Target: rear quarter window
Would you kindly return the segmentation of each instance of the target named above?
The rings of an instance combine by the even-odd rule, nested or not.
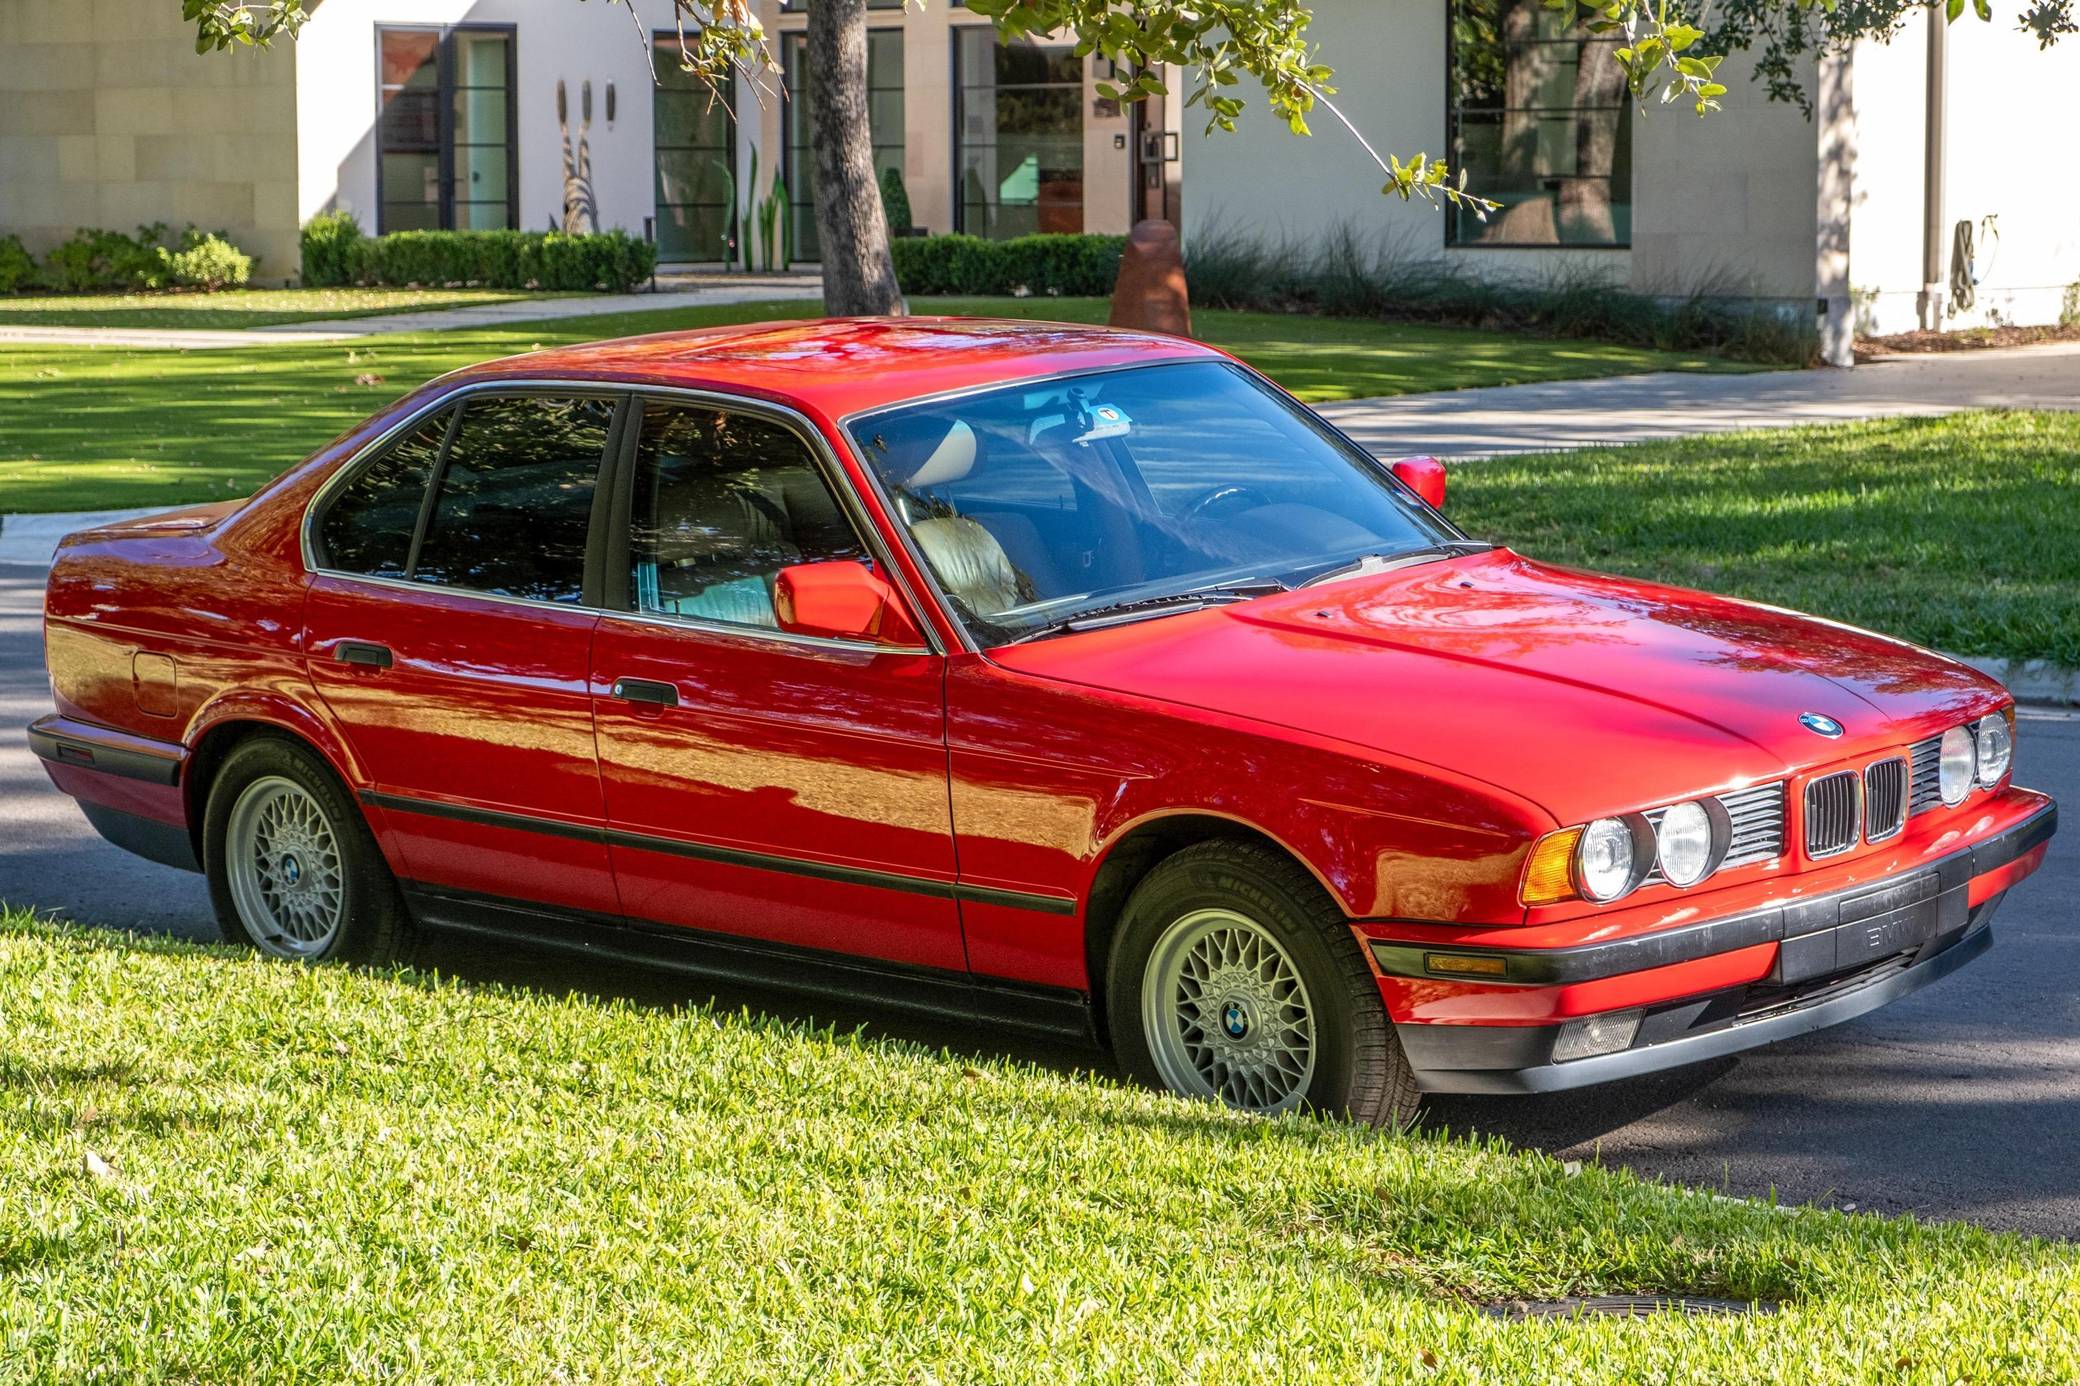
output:
[[[411,546],[425,492],[454,411],[448,408],[424,422],[355,474],[328,504],[317,525],[320,566],[337,571],[371,576],[401,578],[407,575]]]

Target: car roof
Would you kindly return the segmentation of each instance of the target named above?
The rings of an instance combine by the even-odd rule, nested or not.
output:
[[[1023,320],[935,317],[851,317],[761,323],[629,337],[531,353],[471,366],[450,378],[457,381],[506,378],[607,380],[635,384],[716,388],[784,401],[835,420],[856,412],[932,395],[1037,377],[1170,360],[1225,359],[1222,353],[1184,338],[1102,327]]]

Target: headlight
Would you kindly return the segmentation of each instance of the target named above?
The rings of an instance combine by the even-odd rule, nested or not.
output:
[[[1961,803],[1969,792],[1976,774],[1975,736],[1969,727],[1957,726],[1942,734],[1939,750],[1939,791],[1943,804],[1953,807]]]
[[[1989,788],[1995,785],[2008,770],[2012,762],[2013,738],[2005,713],[1996,713],[1981,719],[1977,726],[1976,740],[1977,776],[1980,783]]]
[[[1632,826],[1622,819],[1602,818],[1588,824],[1582,833],[1576,856],[1577,879],[1583,895],[1594,901],[1607,902],[1628,893],[1638,881],[1636,869],[1638,854]]]
[[[1711,818],[1700,803],[1689,801],[1672,806],[1663,813],[1656,830],[1658,860],[1664,877],[1672,884],[1681,887],[1693,886],[1710,872],[1714,847],[1714,836]]]

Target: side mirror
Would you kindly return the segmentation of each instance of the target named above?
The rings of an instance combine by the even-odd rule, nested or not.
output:
[[[795,565],[781,569],[775,579],[774,599],[779,628],[786,632],[827,638],[866,641],[895,646],[921,646],[925,641],[897,592],[880,576],[859,561],[839,560]]]
[[[1434,509],[1442,510],[1446,489],[1446,474],[1443,464],[1433,456],[1415,456],[1396,460],[1390,466],[1391,472]]]

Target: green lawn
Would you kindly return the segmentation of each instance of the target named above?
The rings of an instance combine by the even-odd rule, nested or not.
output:
[[[1749,433],[1464,464],[1452,467],[1447,510],[1469,531],[1541,558],[1738,595],[1817,613],[1953,652],[2044,659],[2080,667],[2080,413],[1977,412],[1938,419],[1909,419]]]
[[[171,505],[244,494],[368,413],[431,376],[486,358],[607,336],[803,315],[812,305],[795,301],[642,312],[436,333],[390,335],[328,345],[292,344],[189,351],[38,345],[0,345],[0,513]],[[1463,329],[1204,311],[1194,325],[1210,341],[1236,352],[1308,398],[1319,399],[1685,366],[1738,370],[1732,363],[1603,345],[1533,339]],[[1017,315],[1102,322],[1102,299],[918,299],[918,312]]]
[[[35,925],[18,914],[0,925],[0,1377],[8,1382],[546,1381],[1593,1381],[2066,1382],[2080,1375],[2080,1258],[2072,1248],[1955,1226],[1755,1206],[1436,1135],[1396,1137],[1303,1118],[1263,1121],[1075,1075],[750,1013],[653,1007],[395,974],[273,964],[220,949]],[[1685,1291],[1782,1302],[1773,1316],[1510,1322],[1483,1312],[1483,1303],[1575,1293]]]
[[[0,327],[18,326],[153,329],[233,329],[480,305],[532,298],[562,297],[517,290],[368,288],[246,289],[213,293],[73,295],[0,295]]]

